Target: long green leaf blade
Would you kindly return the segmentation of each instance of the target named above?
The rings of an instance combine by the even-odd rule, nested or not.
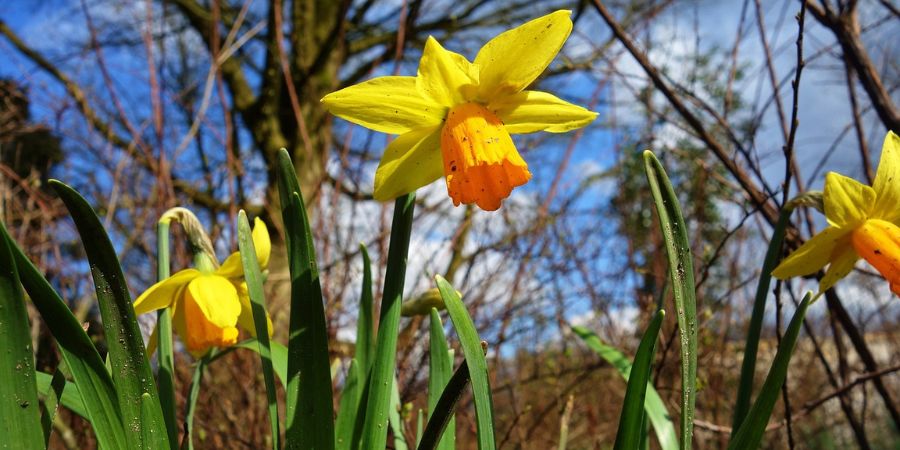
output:
[[[454,414],[458,403],[464,392],[470,380],[470,376],[467,363],[464,359],[459,367],[454,373],[441,395],[434,409],[434,412],[429,419],[417,448],[419,450],[431,450],[436,449],[441,437]]]
[[[158,378],[160,403],[164,417],[169,440],[170,448],[176,448],[178,435],[175,388],[174,375],[174,353],[172,321],[170,308],[162,308],[157,312],[156,337],[158,344]],[[157,226],[157,282],[167,279],[170,275],[169,222],[159,222]]]
[[[780,343],[770,370],[757,398],[741,426],[728,446],[728,450],[751,450],[759,448],[765,430],[786,378],[790,360],[798,338],[812,294],[807,293],[796,310]]]
[[[648,384],[645,398],[644,407],[660,446],[661,450],[679,450],[679,445],[674,425],[663,401],[652,385]],[[572,330],[583,340],[588,347],[613,366],[625,380],[629,380],[632,365],[628,358],[618,350],[602,343],[598,336],[587,328],[579,326],[572,326]]]
[[[437,309],[432,308],[430,313],[429,350],[428,421],[432,419],[437,405],[442,393],[448,384],[453,373],[453,360],[450,354],[441,319]],[[455,450],[455,419],[452,414],[445,431],[437,447],[440,450]]]
[[[368,382],[368,393],[363,395],[366,400],[366,411],[361,443],[363,449],[383,448],[386,444],[392,383],[395,373],[397,344],[403,289],[406,272],[406,263],[414,214],[415,194],[411,193],[397,199],[395,203],[382,300],[379,325],[376,340],[374,359]]]
[[[98,442],[98,446],[107,449],[125,449],[127,445],[113,381],[93,343],[64,301],[27,257],[12,241],[1,223],[0,231],[4,240],[10,243],[14,256],[21,282],[51,333],[54,337],[58,348],[75,382],[79,384],[85,412],[84,416],[90,421]]]
[[[357,338],[355,352],[355,359],[358,361],[361,374],[367,374],[371,367],[374,350],[374,335],[372,277],[371,262],[368,252],[364,244],[360,244],[360,250],[363,260],[363,275],[357,324]]]
[[[49,441],[52,431],[52,425],[57,414],[66,383],[65,376],[58,366],[52,375],[49,385],[44,388],[38,384],[38,390],[42,399],[41,404],[41,422],[44,434],[44,439],[45,445],[49,445]]]
[[[252,238],[250,226],[245,212],[241,210],[238,215],[238,227],[239,247],[244,273],[244,278],[247,286],[251,304],[251,309],[256,332],[260,358],[266,389],[273,447],[276,450],[280,449],[280,436],[277,405],[275,378],[273,371],[273,365],[262,280],[258,259]]]
[[[614,448],[618,450],[628,450],[638,448],[642,442],[643,423],[645,412],[645,398],[655,352],[655,345],[664,315],[664,310],[659,310],[653,317],[642,338],[636,353],[628,381]]]
[[[352,359],[345,379],[340,401],[338,413],[336,421],[335,430],[336,436],[335,441],[336,449],[341,450],[350,450],[352,439],[354,426],[358,410],[360,398],[360,388],[365,379],[360,380],[360,365],[356,359]]]
[[[5,441],[25,449],[39,449],[44,447],[44,434],[41,424],[41,417],[35,380],[34,357],[32,350],[28,316],[18,273],[11,249],[11,243],[6,239],[0,239],[0,341],[5,349],[0,352],[0,410],[0,430]]]
[[[479,450],[493,450],[495,446],[495,434],[493,418],[493,406],[491,393],[489,372],[479,336],[473,322],[460,298],[456,290],[441,276],[437,274],[435,278],[448,312],[459,337],[471,378],[476,416],[478,446]]]
[[[185,431],[180,448],[190,450],[194,448],[193,440],[194,436],[194,425],[193,421],[196,408],[196,403],[199,397],[200,390],[204,373],[208,364],[216,357],[214,350],[202,358],[198,361],[194,370],[188,396],[185,402],[185,423],[184,427]]]
[[[643,153],[646,173],[650,186],[666,247],[679,331],[682,385],[681,402],[681,449],[692,449],[693,422],[696,393],[697,347],[696,299],[692,256],[686,227],[677,197],[663,167],[653,153],[648,150]]]
[[[283,387],[286,388],[287,380],[287,367],[288,351],[286,346],[274,341],[270,341],[271,358],[273,365],[273,371],[280,381]],[[223,356],[231,349],[243,348],[254,352],[259,353],[259,345],[254,337],[238,343],[226,350],[218,352],[209,359],[210,363]]]
[[[286,234],[291,282],[291,301],[288,350],[288,373],[286,413],[286,444],[287,448],[329,450],[334,448],[334,413],[332,404],[333,398],[328,350],[327,326],[311,230],[293,164],[287,151],[283,149],[278,153],[278,188]]]
[[[391,404],[389,411],[389,422],[393,433],[394,443],[393,448],[396,450],[408,450],[409,448],[406,442],[402,420],[400,414],[402,406],[399,391],[398,383],[396,377],[395,377],[392,383]]]
[[[91,420],[82,398],[81,393],[77,385],[71,381],[66,381],[59,399],[59,403],[64,407],[74,413],[86,419]],[[36,380],[38,391],[48,391],[54,381],[54,376],[43,372],[36,372]]]
[[[142,336],[138,327],[129,292],[114,249],[96,214],[84,198],[70,187],[56,180],[51,180],[50,184],[62,199],[74,221],[83,242],[86,254],[90,263],[108,347],[114,382],[124,425],[129,431],[126,436],[132,448],[160,449],[170,446],[155,383],[145,351]],[[147,405],[142,406],[142,397],[146,392],[150,397]],[[144,436],[149,436],[151,440],[145,441]],[[150,430],[144,434],[144,427]]]
[[[772,271],[776,266],[781,255],[781,249],[786,227],[790,220],[791,210],[783,210],[774,229],[764,261],[757,288],[746,339],[738,389],[733,415],[732,430],[732,438],[746,417],[750,407],[754,381],[758,348],[765,310],[766,301],[768,297]]]

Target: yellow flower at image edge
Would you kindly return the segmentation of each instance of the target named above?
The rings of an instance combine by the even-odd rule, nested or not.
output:
[[[900,296],[900,137],[889,131],[885,138],[875,179],[871,187],[834,172],[827,173],[823,198],[825,213],[829,226],[814,236],[784,260],[771,274],[777,278],[782,279],[815,273],[827,264],[828,268],[819,285],[819,293],[824,292],[851,271],[858,259],[863,258],[876,268],[889,283],[891,291]]]
[[[376,78],[327,95],[322,100],[325,107],[339,117],[376,131],[400,135],[387,146],[375,175],[374,197],[382,202],[416,190],[444,176],[449,194],[455,205],[473,203],[486,210],[496,210],[515,187],[525,184],[532,176],[509,135],[542,131],[560,133],[582,127],[594,120],[597,114],[544,92],[525,90],[548,66],[562,47],[573,27],[569,11],[557,11],[500,34],[482,47],[472,63],[461,55],[444,49],[432,36],[427,39],[416,76],[388,76]]]
[[[247,288],[243,278],[243,269],[239,251],[231,254],[219,268],[212,271],[203,271],[192,268],[182,270],[168,278],[155,284],[137,298],[134,304],[135,313],[139,315],[164,308],[171,308],[173,328],[181,338],[188,351],[196,357],[205,354],[210,348],[231,346],[237,342],[239,326],[255,337],[255,330]],[[258,217],[251,232],[259,264],[263,270],[267,267],[271,249],[271,243],[266,225]],[[270,336],[272,332],[271,320],[267,317]],[[155,343],[155,335],[150,341]]]

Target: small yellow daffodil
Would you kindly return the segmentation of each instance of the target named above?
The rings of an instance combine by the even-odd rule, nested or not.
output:
[[[569,11],[556,11],[498,35],[481,48],[472,63],[461,55],[444,49],[432,36],[428,38],[420,61],[417,76],[388,76],[376,78],[327,95],[321,100],[329,111],[346,120],[377,131],[400,135],[387,146],[375,175],[374,197],[382,202],[413,191],[445,175],[448,192],[455,205],[475,203],[484,210],[496,210],[515,187],[525,184],[531,177],[526,163],[518,153],[510,135],[543,131],[559,133],[582,127],[594,120],[596,113],[562,100],[548,93],[525,89],[544,71],[562,47],[573,27]]]
[[[900,137],[889,131],[885,139],[875,179],[871,187],[834,172],[827,173],[823,198],[824,210],[829,226],[814,236],[784,260],[771,274],[777,278],[782,279],[815,273],[829,263],[828,269],[819,284],[819,293],[824,292],[851,271],[859,258],[863,258],[876,268],[889,283],[892,292],[900,296]]]
[[[239,251],[230,255],[218,269],[213,269],[211,264],[199,264],[200,269],[188,268],[180,271],[170,277],[155,284],[137,298],[134,304],[135,313],[139,315],[164,308],[171,308],[174,331],[180,336],[188,351],[196,357],[205,354],[211,347],[226,347],[237,343],[238,325],[255,337],[255,330],[247,288],[243,278],[243,268]],[[263,270],[267,267],[271,250],[270,237],[265,223],[257,218],[251,233],[259,264]],[[272,332],[271,320],[267,317],[270,336]],[[151,345],[156,340],[151,336]]]

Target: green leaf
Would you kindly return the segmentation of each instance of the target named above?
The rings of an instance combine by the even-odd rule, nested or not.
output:
[[[417,448],[419,450],[432,450],[436,449],[441,437],[454,414],[459,401],[463,394],[470,380],[470,376],[467,363],[464,359],[462,363],[450,379],[442,393],[434,409],[434,411],[427,423],[421,439]]]
[[[750,406],[755,375],[758,348],[771,278],[771,274],[779,260],[786,227],[789,222],[792,209],[782,211],[773,232],[765,258],[756,291],[755,298],[747,333],[736,401],[733,414],[732,433],[732,438],[745,419]]]
[[[411,193],[397,199],[395,203],[382,300],[379,325],[376,340],[374,359],[368,382],[368,392],[364,393],[366,411],[361,442],[364,449],[372,449],[384,447],[386,443],[392,382],[395,374],[397,342],[408,251],[415,203],[415,194]]]
[[[181,448],[189,450],[193,449],[193,442],[194,434],[193,419],[196,408],[196,404],[199,394],[203,376],[207,365],[217,357],[215,348],[209,353],[200,359],[197,363],[193,374],[188,396],[185,402],[185,434],[182,439]]]
[[[429,421],[432,420],[437,404],[453,373],[453,359],[447,344],[442,322],[437,309],[432,308],[430,314],[429,368],[428,403],[428,413]],[[452,414],[437,448],[441,450],[455,450],[455,419]]]
[[[372,275],[370,257],[364,244],[360,244],[360,249],[363,260],[363,277],[357,323],[357,338],[355,352],[355,358],[359,364],[360,374],[364,375],[368,373],[371,367],[374,350],[374,331],[373,310]]]
[[[287,378],[287,368],[288,350],[286,346],[274,341],[270,341],[271,358],[273,365],[273,369],[274,373],[281,382],[282,386],[286,388]],[[239,348],[250,350],[259,353],[259,345],[254,337],[240,342],[231,347],[216,353],[210,357],[209,362],[211,363],[229,352]]]
[[[65,376],[61,370],[61,367],[57,367],[52,376],[49,384],[45,387],[38,384],[38,390],[42,398],[41,407],[41,423],[44,435],[44,439],[45,445],[49,445],[49,441],[52,430],[52,425],[57,413],[59,404],[60,404],[66,383]]]
[[[11,249],[11,243],[6,239],[0,239],[0,342],[4,348],[0,353],[0,423],[0,431],[5,442],[12,443],[22,449],[42,449],[45,445],[35,379],[34,356],[32,351],[29,321],[18,273]]]
[[[84,404],[85,417],[91,422],[99,447],[107,449],[127,448],[127,444],[113,382],[104,362],[99,355],[90,338],[63,300],[20,249],[14,244],[1,223],[0,231],[4,240],[9,243],[12,249],[21,282],[51,333],[72,377],[79,385]]]
[[[491,450],[495,448],[495,433],[493,419],[493,407],[491,393],[489,372],[480,339],[471,318],[468,313],[457,292],[443,277],[438,274],[435,278],[448,312],[459,337],[471,378],[475,409],[478,444],[479,450]]]
[[[644,403],[644,407],[650,423],[653,427],[656,436],[662,450],[678,450],[679,446],[674,425],[662,399],[652,385],[648,384]],[[610,346],[603,344],[597,335],[588,329],[580,326],[571,326],[572,331],[580,337],[588,347],[613,366],[625,380],[629,380],[632,365],[628,358],[618,350]]]
[[[291,301],[288,350],[288,375],[286,409],[286,445],[290,448],[328,450],[334,448],[334,424],[333,397],[328,349],[327,327],[312,235],[293,164],[286,150],[280,149],[277,166],[279,195],[285,227],[291,283]]]
[[[272,356],[268,328],[267,315],[261,275],[258,259],[252,238],[250,226],[245,212],[241,210],[238,215],[238,227],[239,247],[244,273],[244,277],[248,290],[258,345],[258,353],[260,357],[266,389],[273,447],[276,450],[280,448],[280,436],[275,382],[274,378]]]
[[[655,353],[655,345],[664,315],[664,310],[659,310],[653,317],[641,340],[634,359],[627,385],[614,448],[618,450],[628,450],[638,448],[642,439],[645,399]]]
[[[786,378],[790,360],[798,338],[812,294],[808,292],[804,297],[794,314],[779,345],[770,370],[757,398],[741,426],[730,442],[728,448],[730,450],[750,450],[759,448],[765,430]]]
[[[345,380],[340,400],[339,408],[335,426],[336,432],[335,442],[336,446],[335,448],[341,450],[350,450],[352,439],[354,426],[358,412],[361,386],[364,381],[360,379],[360,365],[355,358],[351,360]]]
[[[99,219],[86,200],[70,187],[56,180],[51,180],[50,184],[63,201],[74,221],[83,242],[90,244],[84,247],[91,269],[109,351],[108,355],[112,370],[114,383],[124,424],[129,431],[126,435],[131,448],[161,449],[169,446],[168,437],[155,383],[145,351],[143,339],[137,324],[128,289],[114,249]],[[151,396],[147,405],[142,406],[142,396],[145,392]],[[152,441],[144,441],[145,436],[151,437]],[[149,427],[149,433],[144,433],[144,427]],[[147,414],[142,413],[142,408],[147,408]]]
[[[406,442],[403,427],[402,420],[400,416],[400,410],[402,406],[400,398],[398,385],[396,377],[395,377],[392,383],[391,402],[389,413],[389,421],[393,434],[394,440],[394,444],[393,448],[396,450],[408,450],[408,446]]]
[[[691,449],[696,391],[697,349],[696,298],[692,256],[686,226],[680,208],[678,198],[661,164],[652,152],[648,150],[643,153],[646,173],[659,217],[661,231],[666,245],[670,276],[672,283],[677,320],[679,328],[682,388],[681,399],[681,449]]]
[[[160,403],[167,430],[170,448],[177,448],[179,431],[177,423],[174,371],[174,351],[171,312],[169,308],[163,308],[157,311],[157,321],[155,333],[158,344],[158,378]],[[167,279],[170,275],[169,222],[158,222],[157,227],[157,282]]]
[[[61,405],[70,411],[84,418],[89,420],[89,413],[83,401],[80,390],[76,384],[70,381],[66,381],[61,393],[58,397]],[[49,391],[54,381],[55,375],[51,375],[43,372],[36,372],[36,381],[38,390],[42,392]]]

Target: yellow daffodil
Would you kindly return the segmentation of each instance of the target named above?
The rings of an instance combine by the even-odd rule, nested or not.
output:
[[[416,190],[445,175],[448,192],[455,205],[475,203],[484,210],[496,210],[515,187],[525,184],[531,177],[526,163],[518,153],[509,134],[543,131],[559,133],[582,127],[594,120],[596,113],[562,100],[548,93],[525,89],[544,71],[562,47],[573,27],[569,11],[557,11],[500,34],[483,46],[472,63],[461,55],[444,49],[432,36],[428,38],[420,61],[417,76],[388,76],[376,78],[332,93],[321,99],[325,107],[334,114],[349,121],[377,131],[400,135],[387,146],[375,175],[374,197],[382,202]]]
[[[155,284],[137,298],[134,304],[135,311],[138,315],[164,308],[172,308],[172,321],[175,332],[180,336],[188,351],[195,356],[204,355],[211,347],[225,347],[237,343],[238,325],[255,337],[255,330],[247,288],[243,278],[243,268],[239,251],[230,255],[218,269],[213,269],[210,264],[200,264],[200,269],[189,268],[180,271],[170,277]],[[252,232],[252,236],[259,264],[263,270],[267,267],[271,249],[270,237],[265,223],[256,218]],[[271,322],[267,316],[270,336],[272,332]],[[151,336],[151,345],[156,340]]]
[[[892,292],[900,296],[900,137],[889,131],[885,139],[875,179],[871,187],[834,172],[827,173],[823,198],[824,210],[829,226],[814,236],[783,261],[771,274],[776,277],[782,279],[815,273],[829,263],[828,269],[819,284],[819,293],[824,292],[851,271],[859,258],[863,258],[876,268],[889,283]]]

